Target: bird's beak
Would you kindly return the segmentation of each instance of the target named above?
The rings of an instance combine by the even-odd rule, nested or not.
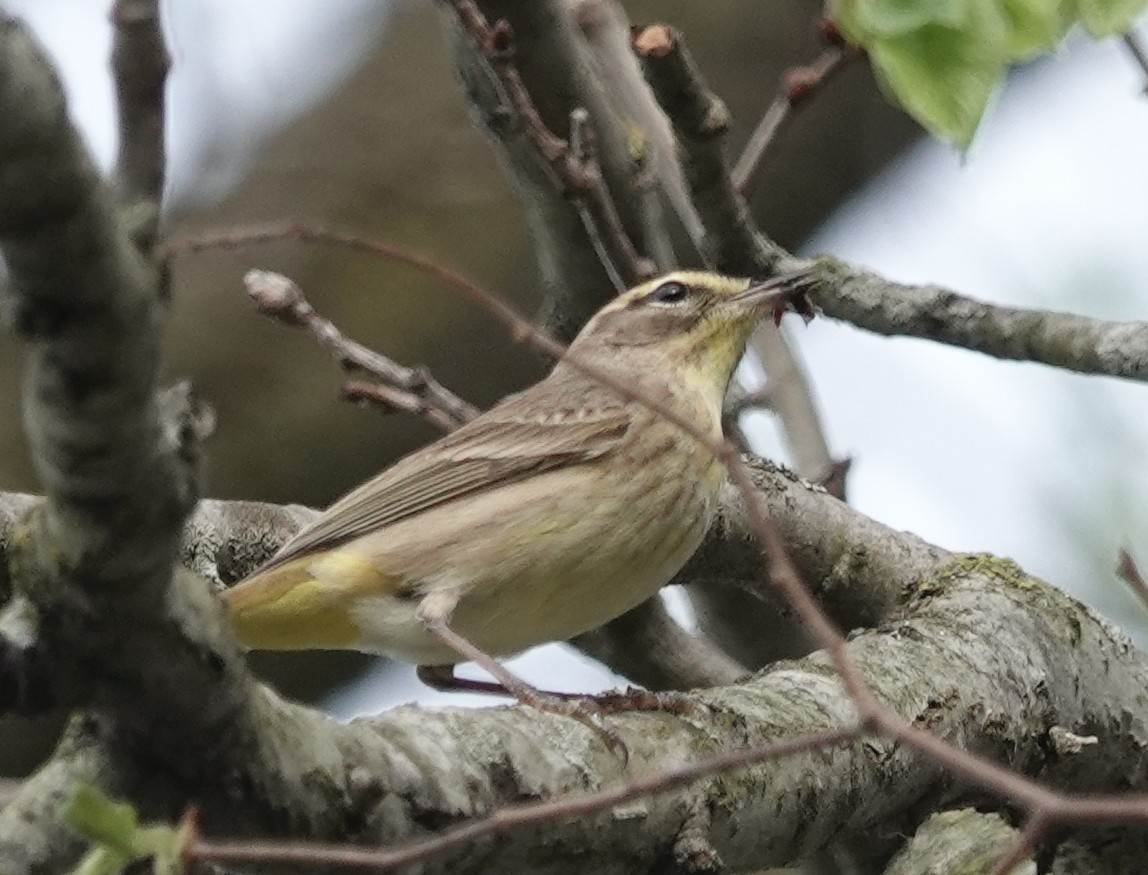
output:
[[[779,321],[782,313],[789,309],[799,313],[808,320],[813,317],[814,310],[806,294],[815,286],[815,276],[812,268],[806,268],[779,274],[764,280],[750,280],[745,290],[732,296],[728,301],[740,310],[761,314],[771,310],[775,315],[775,321]]]

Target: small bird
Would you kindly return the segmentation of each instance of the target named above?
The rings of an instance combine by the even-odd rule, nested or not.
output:
[[[753,328],[766,313],[780,313],[812,283],[808,271],[790,273],[757,283],[704,272],[682,270],[624,292],[595,314],[548,376],[444,437],[408,455],[339,500],[282,548],[267,564],[223,594],[236,634],[247,647],[274,649],[351,649],[384,654],[416,664],[422,680],[437,688],[498,689],[545,708],[541,695],[493,660],[541,643],[564,640],[607,623],[647,599],[676,574],[698,546],[713,518],[724,473],[720,461],[694,437],[638,401],[628,399],[576,366],[584,363],[668,408],[710,439],[720,439],[725,391]],[[494,674],[499,685],[454,678],[454,664],[472,659]]]

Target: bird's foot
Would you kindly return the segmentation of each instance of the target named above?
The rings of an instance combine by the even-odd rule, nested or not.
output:
[[[678,716],[696,716],[705,712],[705,707],[689,694],[681,691],[655,691],[634,687],[628,687],[624,690],[611,690],[592,697],[603,713],[610,715],[634,711],[658,711]]]
[[[511,683],[464,678],[455,675],[453,666],[423,666],[417,668],[419,679],[436,690],[461,691],[506,696],[539,710],[575,719],[598,735],[610,750],[619,756],[624,766],[628,761],[628,749],[617,732],[605,724],[604,719],[610,711],[600,706],[595,697],[579,694],[557,693],[537,689],[501,669],[503,680]]]

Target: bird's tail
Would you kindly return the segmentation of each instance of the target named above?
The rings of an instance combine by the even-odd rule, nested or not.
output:
[[[311,557],[302,557],[256,574],[224,592],[223,597],[234,632],[244,645],[257,649],[287,650],[304,649],[353,649],[361,633],[350,612],[346,592],[329,581],[315,579],[310,571]]]

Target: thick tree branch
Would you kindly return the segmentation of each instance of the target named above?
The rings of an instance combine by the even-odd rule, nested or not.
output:
[[[0,201],[6,205],[0,219],[0,247],[8,264],[16,300],[16,329],[31,341],[26,392],[26,425],[34,461],[50,499],[39,534],[54,544],[52,563],[58,572],[94,574],[102,583],[113,584],[166,575],[176,541],[163,533],[190,503],[188,473],[163,440],[152,396],[160,303],[155,294],[157,274],[121,230],[115,210],[63,112],[60,86],[24,31],[10,18],[0,19],[0,117],[24,122],[0,127]],[[114,555],[97,569],[81,567],[94,556]]]
[[[533,797],[548,800],[575,794],[568,805],[579,817],[549,819],[547,830],[514,830],[501,820],[492,832],[512,831],[505,841],[432,842],[443,854],[427,858],[430,873],[468,867],[497,871],[532,871],[541,865],[557,869],[593,852],[598,872],[646,871],[672,849],[691,812],[705,806],[717,812],[709,827],[709,843],[731,867],[783,865],[819,842],[911,829],[921,814],[921,797],[981,798],[964,779],[956,781],[929,755],[885,738],[759,764],[733,774],[644,798],[621,811],[584,805],[576,794],[618,785],[618,764],[591,733],[564,720],[520,707],[478,711],[400,709],[381,718],[341,725],[268,699],[264,715],[272,725],[290,723],[294,747],[283,766],[311,763],[309,786],[295,789],[292,805],[330,805],[307,834],[316,839],[345,839],[350,822],[358,842],[388,844],[391,857],[406,853],[400,838],[427,835],[423,823],[450,823]],[[1145,758],[1137,691],[1148,662],[1104,621],[1001,560],[968,556],[938,567],[934,576],[915,588],[914,610],[890,626],[853,637],[849,655],[883,701],[892,702],[906,719],[944,738],[1078,792],[1143,785]],[[614,721],[631,749],[631,777],[656,774],[665,762],[693,762],[701,751],[729,751],[850,722],[853,711],[824,653],[779,667],[743,684],[694,694],[706,710],[688,719],[632,714]],[[1048,735],[1056,725],[1097,727],[1106,743],[1063,754],[1050,753]],[[344,788],[333,794],[312,792],[314,787]],[[208,837],[230,834],[208,824]],[[472,838],[485,832],[467,827]]]
[[[631,152],[640,151],[643,175],[650,177],[651,189],[656,185],[665,196],[673,213],[691,241],[700,242],[705,231],[690,198],[678,158],[678,150],[671,124],[653,97],[631,45],[631,23],[618,0],[567,0],[568,5],[595,63],[601,82],[610,83],[606,93],[616,118],[625,120],[628,131],[624,131]],[[695,259],[674,257],[659,266],[667,271],[679,261],[692,264]],[[654,256],[660,246],[650,238],[656,235],[645,234],[648,255]]]
[[[195,702],[196,721],[184,721],[192,704],[164,686],[187,680],[178,659],[163,678],[153,665],[173,648],[146,649],[172,622],[164,598],[176,554],[180,521],[196,500],[197,441],[206,422],[187,390],[171,393],[158,403],[154,396],[161,311],[161,274],[144,253],[147,241],[126,227],[65,115],[61,86],[24,28],[0,12],[0,200],[0,247],[11,272],[16,329],[29,340],[25,395],[25,424],[33,459],[48,496],[6,550],[11,590],[34,620],[37,650],[57,660],[50,682],[65,702],[90,704],[94,715],[115,715],[118,732],[134,725],[156,746],[185,739],[190,726],[208,727],[227,697],[208,707]],[[90,746],[64,741],[58,758],[19,791],[0,816],[0,869],[13,872],[57,868],[75,849],[59,822],[60,780],[81,775],[98,780],[103,770],[87,766]],[[121,680],[152,664],[144,699],[169,706],[161,720],[139,711],[140,687],[126,700]],[[5,653],[19,653],[27,642],[5,640]],[[134,625],[163,615],[144,635]],[[124,627],[138,633],[125,640]]]
[[[903,603],[902,580],[920,580],[948,554],[910,535],[896,532],[852,510],[818,488],[763,460],[753,460],[754,478],[807,584],[841,627],[852,628],[879,624]],[[814,646],[779,593],[760,585],[760,554],[740,493],[731,484],[723,491],[717,518],[702,546],[673,582],[703,591],[717,587],[736,592],[765,618],[758,624],[741,622],[739,636],[733,639],[734,652],[766,653],[769,659],[803,655]],[[182,561],[202,577],[227,585],[244,577],[269,558],[300,527],[313,518],[315,511],[299,506],[279,506],[248,502],[202,501],[184,530]],[[625,617],[576,644],[620,673],[650,688],[684,688],[728,683],[740,673],[734,665],[676,626],[668,631],[660,609],[643,618]],[[8,534],[4,522],[31,507],[32,496],[0,493],[0,545]],[[681,647],[680,655],[671,659],[665,649],[672,643]],[[651,623],[644,631],[634,625],[636,618]],[[660,647],[641,643],[659,637]]]

